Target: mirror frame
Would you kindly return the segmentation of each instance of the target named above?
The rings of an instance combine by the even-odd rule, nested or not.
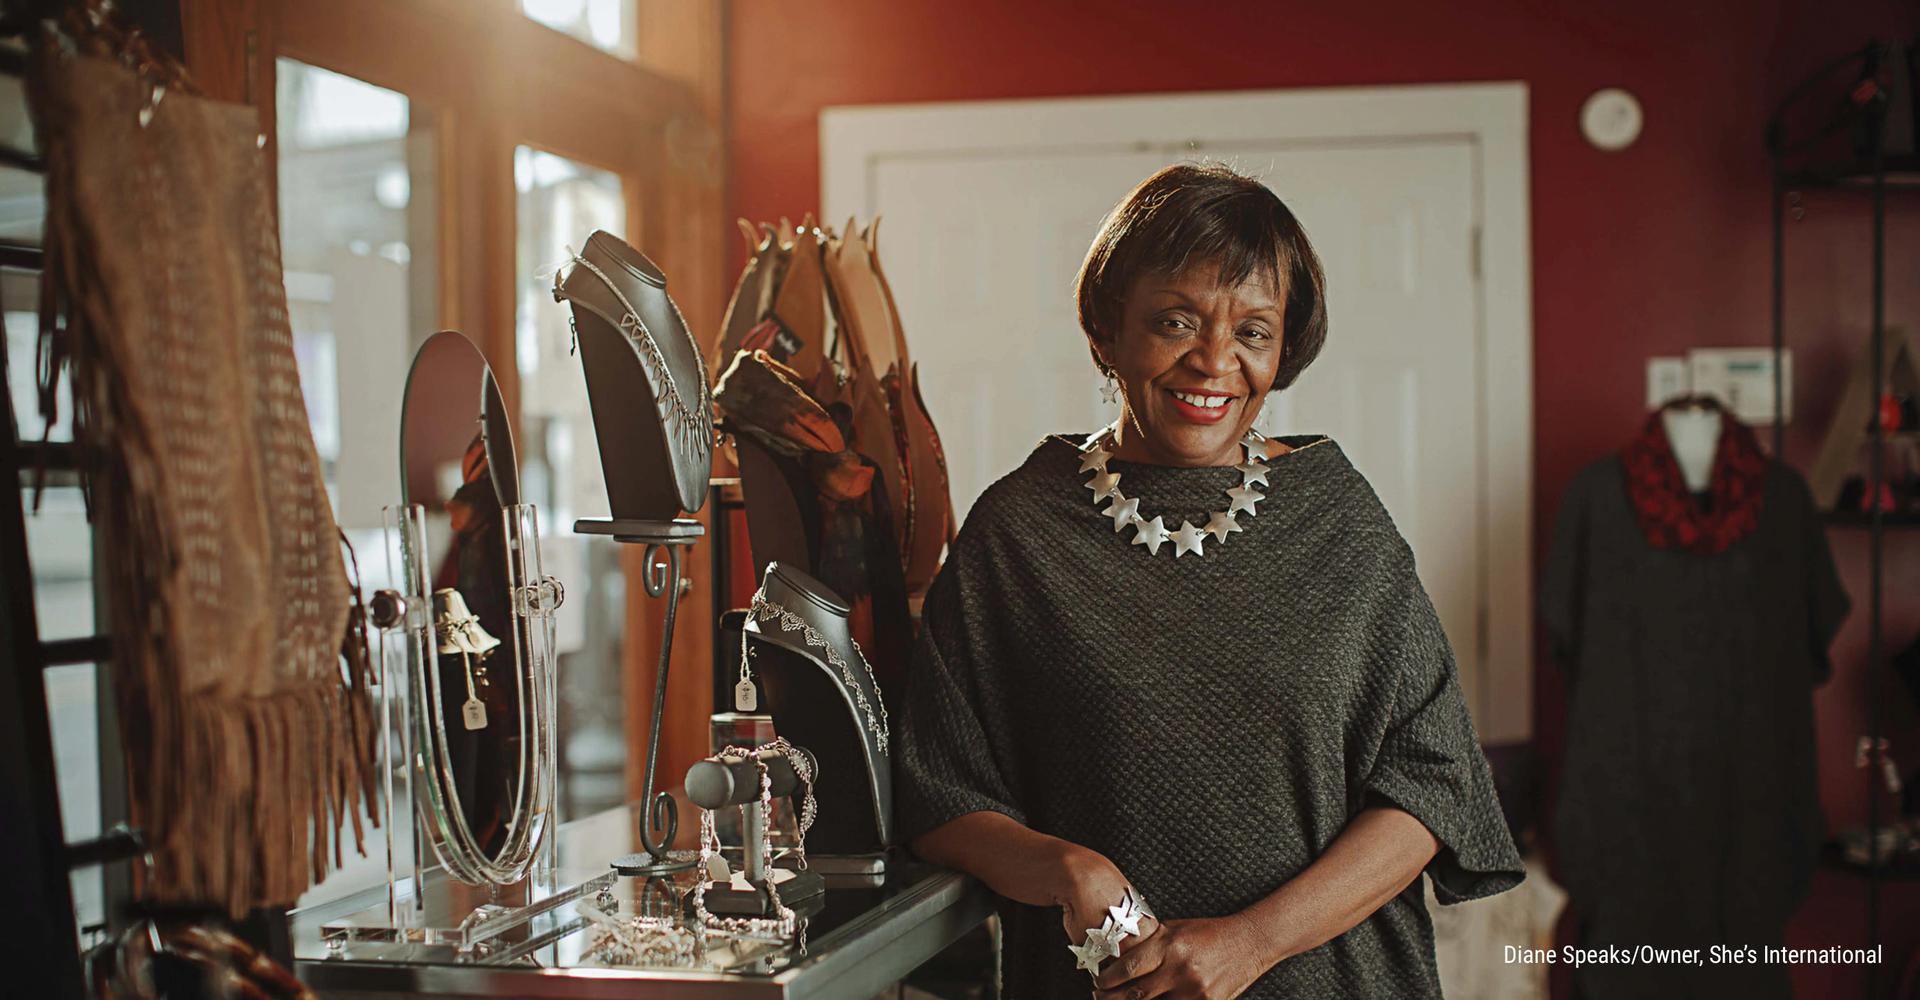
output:
[[[401,418],[401,483],[403,502],[397,528],[404,567],[405,597],[413,612],[407,625],[408,671],[405,743],[417,825],[450,875],[464,883],[510,885],[526,877],[554,820],[556,777],[554,635],[552,611],[559,604],[559,584],[543,574],[535,509],[520,500],[517,459],[503,397],[489,365],[472,341],[456,331],[440,331],[421,344],[409,371]],[[478,370],[480,411],[474,415],[487,456],[488,472],[499,500],[504,535],[511,635],[501,639],[512,648],[520,745],[505,839],[496,852],[486,852],[471,830],[455,779],[442,686],[440,655],[431,618],[432,572],[428,556],[427,507],[410,498],[407,442],[410,408],[418,404],[416,387],[447,374],[434,371],[438,353],[465,348]]]

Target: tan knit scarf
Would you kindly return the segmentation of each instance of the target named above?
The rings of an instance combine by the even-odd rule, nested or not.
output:
[[[99,545],[104,550],[113,643],[112,664],[136,821],[155,855],[139,895],[160,902],[222,905],[236,915],[255,905],[290,903],[339,861],[338,826],[352,816],[358,847],[362,806],[373,799],[372,727],[364,644],[350,620],[350,591],[300,387],[287,316],[276,224],[256,111],[157,86],[114,60],[41,45],[30,78],[30,99],[48,167],[47,268],[68,309],[66,330]]]

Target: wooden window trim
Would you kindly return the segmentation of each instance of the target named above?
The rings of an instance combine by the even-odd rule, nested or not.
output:
[[[725,154],[722,129],[726,4],[720,0],[635,0],[640,32],[637,60],[626,60],[528,19],[507,0],[180,0],[188,67],[210,96],[256,104],[270,145],[274,137],[274,59],[285,56],[401,92],[435,114],[439,192],[439,326],[467,331],[493,363],[510,411],[518,414],[518,375],[514,349],[516,297],[514,147],[525,144],[618,174],[628,203],[628,238],[669,270],[676,300],[703,346],[715,344],[727,292]],[[657,787],[671,788],[707,747],[715,602],[705,542],[688,552],[684,565],[695,584],[680,607]],[[639,799],[662,608],[640,587],[641,553],[629,551],[624,560],[629,582],[624,661],[629,798]]]

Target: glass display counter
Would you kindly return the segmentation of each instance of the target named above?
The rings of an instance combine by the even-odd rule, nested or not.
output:
[[[826,997],[862,1000],[883,991],[982,923],[992,912],[991,894],[971,878],[919,862],[894,863],[885,876],[829,876],[827,891],[806,915],[807,927],[799,942],[778,945],[711,935],[697,956],[645,960],[653,965],[610,962],[592,946],[597,932],[576,908],[595,905],[618,915],[668,916],[679,912],[675,900],[692,884],[690,871],[653,879],[617,877],[603,891],[551,908],[515,929],[465,951],[457,944],[357,940],[324,934],[324,929],[371,907],[385,907],[384,884],[291,914],[296,974],[319,993],[362,996],[432,994],[533,997]],[[560,829],[560,870],[540,875],[557,884],[579,884],[604,872],[605,858],[633,840],[638,810],[631,805],[567,824]],[[484,920],[486,892],[447,880],[435,869],[423,879],[429,907],[467,905]],[[439,899],[440,893],[467,893],[459,902]]]

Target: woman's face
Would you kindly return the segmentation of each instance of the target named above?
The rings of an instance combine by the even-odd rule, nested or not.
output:
[[[1201,263],[1174,274],[1149,274],[1137,279],[1123,300],[1121,328],[1100,347],[1125,391],[1127,413],[1117,454],[1125,459],[1180,466],[1232,465],[1242,461],[1237,444],[1253,422],[1277,374],[1282,354],[1284,290],[1259,273],[1235,287],[1220,287],[1215,264]]]

